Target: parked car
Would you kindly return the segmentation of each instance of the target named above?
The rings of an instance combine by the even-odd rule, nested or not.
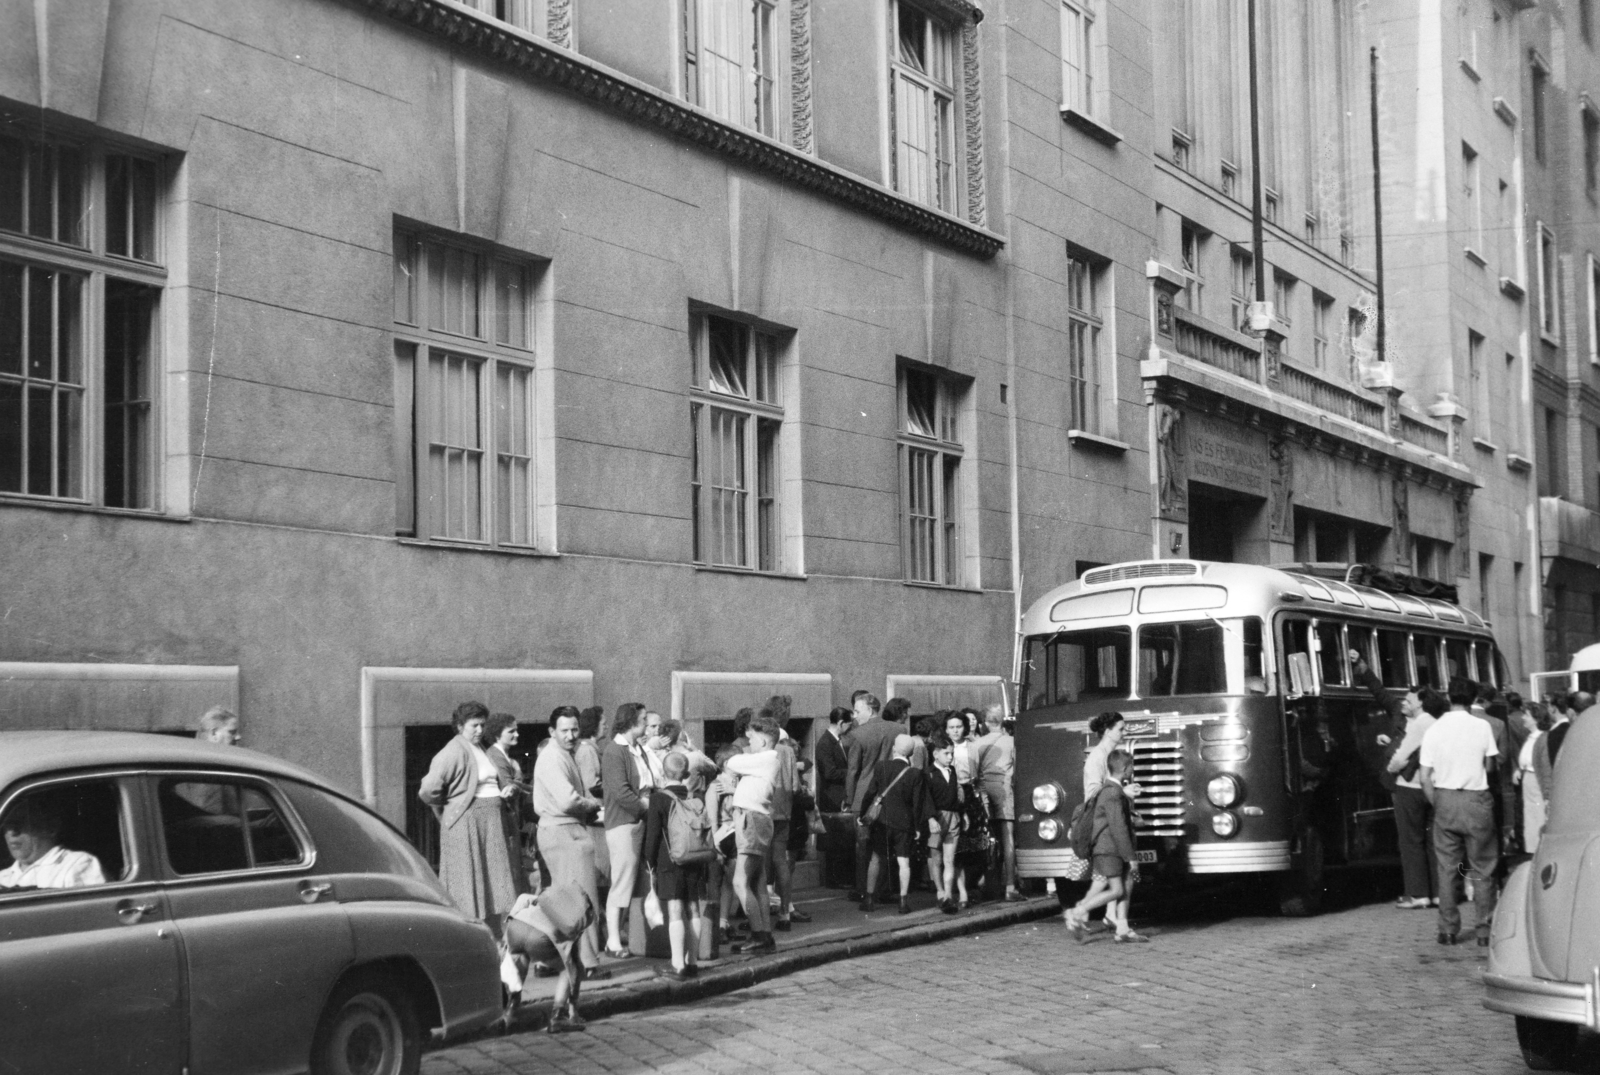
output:
[[[1486,1008],[1515,1015],[1517,1035],[1526,1064],[1537,1071],[1563,1068],[1573,1060],[1580,1028],[1600,1031],[1600,863],[1600,749],[1600,720],[1592,715],[1573,723],[1557,759],[1555,791],[1536,855],[1515,869],[1508,880],[1494,919],[1488,969],[1484,975]]]
[[[458,911],[425,861],[387,822],[308,770],[245,749],[165,736],[106,732],[0,732],[0,1055],[8,1072],[234,1074],[302,1071],[391,1075],[417,1071],[425,1034],[449,1038],[488,1025],[503,1015],[497,947],[488,929]]]

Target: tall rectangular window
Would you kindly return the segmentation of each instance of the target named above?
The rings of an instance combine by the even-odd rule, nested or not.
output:
[[[395,233],[394,285],[396,428],[396,531],[401,535],[490,546],[533,548],[540,544],[535,456],[533,264],[437,235],[400,230]]]
[[[1506,352],[1505,357],[1505,374],[1506,420],[1505,433],[1511,453],[1524,454],[1528,451],[1524,430],[1522,398],[1522,379],[1519,358],[1514,352]]]
[[[1490,428],[1491,398],[1487,372],[1484,368],[1484,335],[1469,329],[1467,333],[1467,350],[1468,370],[1471,393],[1471,419],[1478,436],[1488,439],[1493,435]]]
[[[1273,278],[1274,317],[1285,325],[1292,324],[1292,318],[1297,280],[1288,274],[1274,271]]]
[[[1493,568],[1493,555],[1479,553],[1478,564],[1479,614],[1487,621],[1492,620],[1491,609],[1491,603]],[[1484,674],[1484,670],[1480,670],[1480,675]]]
[[[967,584],[964,515],[962,468],[966,451],[961,410],[965,387],[939,373],[903,365],[899,372],[899,448],[901,464],[901,499],[903,563],[907,580],[955,586]]]
[[[1542,429],[1537,448],[1537,459],[1539,495],[1557,497],[1566,496],[1565,465],[1565,417],[1552,408],[1546,407],[1540,409]]]
[[[1099,294],[1100,279],[1105,269],[1080,252],[1068,252],[1068,356],[1069,428],[1095,434],[1101,433],[1101,336],[1103,324]]]
[[[0,125],[0,495],[44,498],[127,509],[155,509],[158,438],[155,434],[160,306],[166,279],[160,241],[161,163],[99,144],[43,135],[38,131]]]
[[[1541,59],[1536,55],[1531,66],[1531,87],[1530,100],[1531,122],[1536,160],[1541,164],[1545,163],[1547,154],[1547,101],[1549,74]]]
[[[1313,291],[1313,321],[1312,325],[1313,347],[1313,366],[1319,370],[1327,368],[1329,356],[1329,324],[1333,316],[1333,298],[1323,293]]]
[[[1587,258],[1587,305],[1589,337],[1588,353],[1591,364],[1600,365],[1600,262],[1592,253]]]
[[[1558,270],[1557,250],[1555,232],[1541,222],[1537,227],[1538,257],[1537,255],[1539,318],[1540,330],[1546,337],[1555,338],[1559,337]]]
[[[782,70],[788,51],[787,16],[783,0],[685,0],[683,11],[684,93],[687,99],[726,120],[774,138],[787,140],[789,136]]]
[[[1462,142],[1462,215],[1467,231],[1467,246],[1481,257],[1483,249],[1483,224],[1482,217],[1479,154],[1469,145]]]
[[[892,20],[891,63],[891,145],[896,189],[904,196],[950,213],[958,212],[958,185],[955,181],[957,126],[957,42],[952,27],[905,0],[890,0]]]
[[[1061,17],[1062,105],[1067,108],[1105,123],[1103,73],[1100,69],[1104,27],[1098,13],[1098,0],[1062,0]]]
[[[1231,264],[1230,287],[1232,321],[1230,326],[1238,330],[1247,324],[1249,306],[1255,299],[1255,277],[1253,257],[1247,248],[1236,246],[1231,249]]]
[[[1185,308],[1198,314],[1202,312],[1202,294],[1204,285],[1203,266],[1205,235],[1197,226],[1185,220],[1181,227],[1180,267],[1187,280],[1179,298],[1180,303]]]
[[[1585,190],[1592,196],[1600,191],[1600,115],[1592,105],[1587,105],[1581,110],[1583,143],[1583,155]]]
[[[781,384],[781,350],[779,336],[723,316],[706,313],[691,317],[693,376],[690,407],[692,444],[691,493],[694,562],[715,566],[770,571],[783,571],[779,486],[781,433],[785,416]]]

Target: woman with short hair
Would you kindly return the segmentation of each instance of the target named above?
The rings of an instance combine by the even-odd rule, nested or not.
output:
[[[483,732],[490,715],[484,704],[470,700],[457,706],[451,718],[457,734],[435,755],[418,791],[420,801],[432,808],[440,823],[439,877],[444,886],[463,913],[485,922],[497,937],[517,895],[506,834],[502,801],[514,793],[514,789],[501,784],[499,773],[484,746]]]
[[[639,741],[644,729],[645,705],[631,702],[619,706],[614,714],[611,739],[603,745],[601,756],[604,825],[610,866],[611,886],[606,899],[607,954],[615,958],[631,957],[622,925],[623,917],[634,898],[643,839],[643,822],[649,793],[654,787],[652,772]]]

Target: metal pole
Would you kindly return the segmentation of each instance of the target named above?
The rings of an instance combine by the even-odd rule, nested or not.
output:
[[[1370,115],[1374,205],[1375,278],[1376,288],[1376,358],[1379,363],[1386,363],[1386,314],[1383,257],[1382,206],[1382,193],[1379,128],[1378,87],[1378,49],[1373,45],[1370,50]]]
[[[1265,303],[1263,206],[1261,167],[1257,48],[1257,0],[1248,0],[1248,53],[1252,186],[1252,249],[1255,283],[1255,302]]]

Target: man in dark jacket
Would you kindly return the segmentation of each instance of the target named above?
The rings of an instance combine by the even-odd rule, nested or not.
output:
[[[846,805],[845,792],[848,769],[847,745],[853,722],[853,711],[842,706],[832,708],[829,727],[820,737],[815,748],[816,810],[828,832],[818,842],[822,857],[824,884],[830,887],[851,887],[855,885],[854,866],[854,826],[849,815],[840,816]]]
[[[877,764],[893,757],[892,748],[896,736],[905,733],[904,721],[910,707],[909,701],[902,698],[892,698],[879,717],[878,699],[869,694],[858,696],[854,703],[856,726],[846,741],[847,771],[843,809],[860,816],[867,784]],[[866,884],[871,855],[870,831],[867,826],[858,826],[856,836],[856,889],[848,898],[857,901],[870,892]]]
[[[881,813],[871,827],[871,855],[862,910],[869,912],[876,908],[875,894],[883,862],[892,855],[898,867],[899,913],[910,913],[908,894],[911,878],[911,856],[919,834],[925,832],[933,811],[926,783],[926,773],[910,764],[915,742],[910,735],[900,734],[891,742],[892,758],[877,765],[864,789],[862,810],[866,810],[881,797]]]

